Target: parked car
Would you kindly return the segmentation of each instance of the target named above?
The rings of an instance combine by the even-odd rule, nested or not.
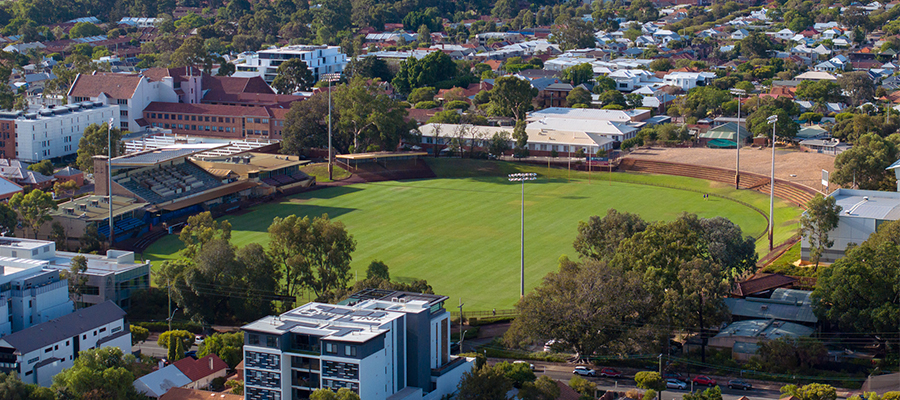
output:
[[[669,389],[686,390],[687,388],[687,383],[683,381],[673,378],[669,378],[671,379],[666,379],[666,388]]]
[[[728,387],[732,389],[750,390],[752,389],[752,385],[748,382],[740,379],[736,379],[734,380],[730,380],[728,383]]]
[[[196,359],[198,358],[196,350],[192,350],[184,353],[184,357],[190,357]]]
[[[558,342],[554,339],[551,339],[545,343],[543,350],[545,352],[549,352],[552,350],[552,346]]]
[[[701,375],[693,378],[692,382],[696,385],[713,387],[717,385],[717,383],[714,379],[707,376]]]
[[[200,346],[198,345],[202,344],[205,338],[205,335],[195,335],[195,339],[194,344]]]
[[[662,378],[665,379],[675,379],[683,381],[685,380],[682,374],[676,372],[667,371],[663,373]]]
[[[612,368],[602,368],[600,371],[600,376],[612,378],[618,378],[623,376],[622,372]]]
[[[525,361],[519,360],[515,361],[513,361],[513,364],[524,364],[528,365],[531,370],[534,371],[535,369],[535,368],[534,364],[529,363]]]
[[[589,376],[593,377],[596,376],[596,371],[588,367],[582,366],[578,366],[574,368],[573,374],[584,376]]]

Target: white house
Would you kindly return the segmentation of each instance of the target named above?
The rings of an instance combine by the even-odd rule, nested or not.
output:
[[[795,34],[794,32],[789,29],[785,28],[775,33],[774,36],[779,39],[786,40],[791,40]]]
[[[745,29],[741,28],[733,32],[730,37],[733,40],[742,40],[748,36],[749,36],[749,32]]]
[[[652,72],[641,69],[618,69],[607,76],[617,82],[617,89],[624,92],[630,92],[642,86],[658,82],[660,81]]]
[[[266,317],[244,326],[244,393],[247,400],[306,398],[317,388],[348,388],[368,400],[403,399],[418,399],[437,400],[453,394],[463,374],[473,369],[474,359],[450,356],[450,314],[444,307],[446,296],[368,289],[350,296],[347,305],[309,303],[277,316]]]
[[[659,41],[661,44],[666,45],[670,42],[675,41],[681,40],[681,36],[673,31],[661,29],[656,31],[652,35],[654,39]]]
[[[101,99],[96,101],[85,101],[49,108],[43,108],[36,112],[6,112],[0,113],[0,121],[13,125],[15,129],[15,157],[23,161],[31,163],[38,162],[45,159],[56,158],[75,154],[84,131],[91,124],[102,124],[113,120],[113,127],[120,127],[120,105],[108,105]],[[6,155],[12,158],[12,153]]]
[[[695,73],[689,72],[674,72],[664,76],[664,81],[667,85],[680,87],[685,91],[689,91],[689,90],[699,86],[705,86],[717,77],[713,72],[699,72]]]
[[[49,387],[52,383],[52,378],[64,369],[72,367],[75,359],[80,351],[105,347],[119,347],[125,355],[131,353],[131,333],[124,319],[126,313],[112,302],[105,302],[20,331],[0,338],[0,372],[16,372],[24,383]]]

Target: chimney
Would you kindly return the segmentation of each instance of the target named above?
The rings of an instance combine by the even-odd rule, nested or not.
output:
[[[214,364],[212,356],[211,358],[210,356],[208,360],[209,362],[209,367],[210,371],[213,371],[214,369]]]

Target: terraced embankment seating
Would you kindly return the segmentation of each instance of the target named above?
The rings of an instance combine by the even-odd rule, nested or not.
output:
[[[367,182],[374,182],[395,180],[422,179],[435,178],[436,176],[424,160],[420,159],[390,162],[386,166],[381,163],[364,163],[348,168],[350,172]],[[345,165],[338,163],[340,167],[347,169]]]
[[[658,161],[625,158],[620,163],[618,168],[622,171],[648,173],[655,174],[683,176],[724,183],[734,183],[734,170],[713,167]],[[800,207],[805,207],[806,203],[819,192],[814,189],[792,182],[776,179],[774,193],[776,197],[795,204]],[[740,187],[766,193],[770,193],[770,177],[747,172],[741,172],[741,178]]]

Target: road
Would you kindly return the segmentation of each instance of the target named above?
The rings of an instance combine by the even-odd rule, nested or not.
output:
[[[147,340],[132,347],[132,352],[140,351],[142,355],[146,355],[158,358],[165,358],[167,355],[167,349],[160,347],[157,343],[159,333],[153,332]],[[199,351],[198,345],[193,345],[186,351],[195,350]]]
[[[778,387],[770,385],[761,385],[754,381],[754,389],[748,391],[736,390],[721,386],[723,400],[737,400],[744,396],[753,399],[779,399],[780,391]],[[574,366],[534,362],[536,375],[548,375],[553,379],[568,382],[573,376]],[[599,390],[623,392],[636,388],[633,377],[627,377],[620,379],[585,377],[584,378],[596,383]],[[681,400],[688,391],[666,389],[662,394],[662,400]],[[491,363],[502,361],[491,359]],[[702,390],[706,387],[700,387],[696,390]],[[719,380],[720,385],[726,382]]]

